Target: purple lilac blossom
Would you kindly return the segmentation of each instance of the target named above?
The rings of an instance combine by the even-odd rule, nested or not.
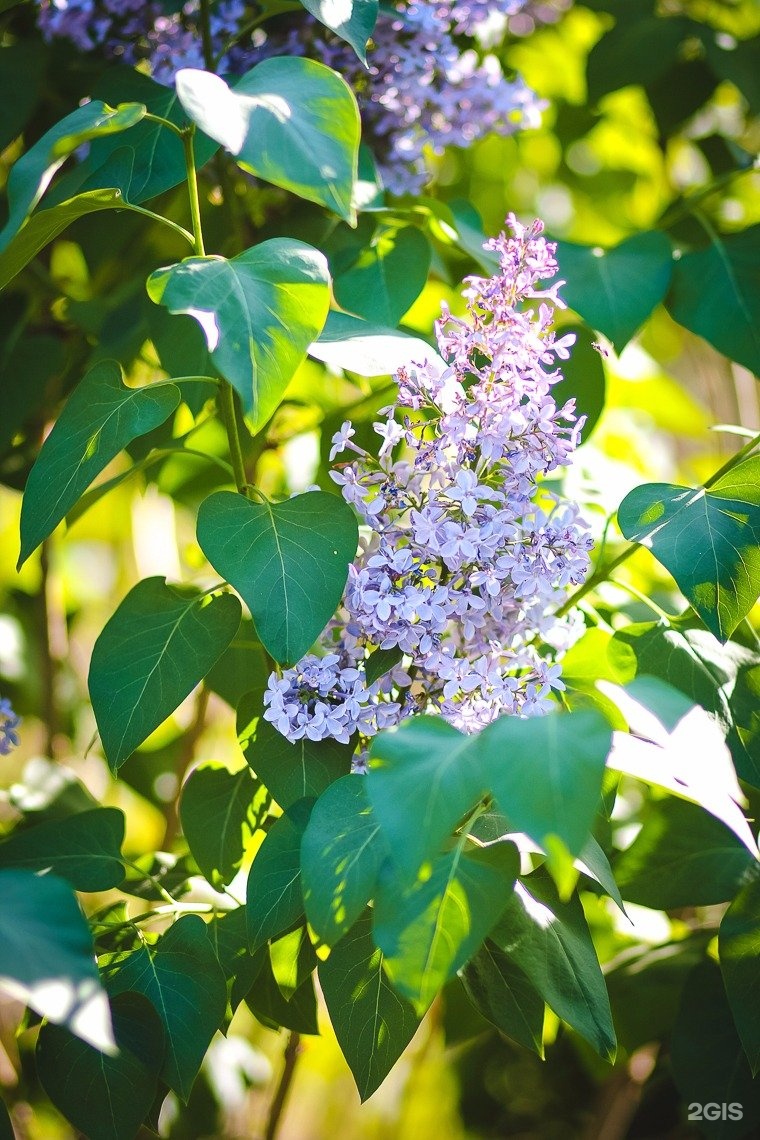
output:
[[[9,699],[0,697],[0,755],[8,755],[13,747],[17,747],[19,743],[19,738],[16,730],[20,723],[20,718],[15,714]]]
[[[499,258],[499,269],[491,278],[469,277],[466,282],[467,316],[460,320],[445,310],[435,330],[445,370],[430,363],[398,370],[398,397],[374,426],[382,441],[377,460],[353,442],[348,421],[333,438],[333,453],[349,450],[356,457],[331,474],[363,521],[361,551],[351,567],[341,609],[321,639],[322,659],[312,654],[280,676],[272,673],[265,696],[266,717],[289,740],[366,737],[418,710],[439,714],[464,732],[476,732],[502,714],[541,715],[552,707],[551,691],[562,689],[560,657],[582,630],[579,613],[556,617],[570,590],[584,581],[592,539],[576,505],[547,490],[545,478],[570,462],[583,424],[571,399],[558,408],[551,389],[562,377],[557,362],[568,358],[573,335],[557,337],[551,326],[561,283],[543,284],[556,275],[555,246],[544,239],[540,221],[525,229],[510,215],[511,236],[503,234],[485,244]],[[363,670],[376,649],[397,651],[398,664],[370,686]]]
[[[340,73],[357,93],[367,141],[376,154],[385,186],[395,194],[418,193],[430,179],[427,154],[441,154],[448,145],[466,146],[492,132],[504,135],[538,125],[543,105],[519,78],[507,79],[497,58],[478,47],[477,34],[487,18],[511,16],[523,7],[527,0],[503,0],[493,3],[465,0],[416,0],[380,12],[368,52],[368,72],[350,47],[307,14],[283,29],[268,33],[259,28],[252,36],[244,37],[220,60],[221,73],[243,74],[264,58],[280,55],[304,55],[317,59]],[[67,37],[85,52],[97,48],[132,65],[148,60],[154,79],[169,85],[180,67],[203,67],[197,0],[185,4],[178,13],[165,14],[158,0],[145,4],[129,0],[40,0],[39,23],[45,38]],[[216,55],[245,23],[246,5],[238,0],[226,0],[211,7],[211,34]]]

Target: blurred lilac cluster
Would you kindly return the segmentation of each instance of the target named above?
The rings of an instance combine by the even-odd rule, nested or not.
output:
[[[20,723],[20,718],[15,714],[10,701],[6,698],[0,698],[0,755],[8,755],[13,747],[17,747],[19,743],[19,738],[16,731]]]
[[[481,49],[480,32],[501,20],[502,36],[506,20],[521,10],[527,0],[417,0],[380,11],[369,49],[367,70],[349,46],[307,14],[276,21],[275,31],[258,28],[254,33],[241,34],[247,19],[247,4],[232,0],[211,5],[211,38],[221,73],[241,75],[262,59],[275,55],[307,55],[337,70],[355,90],[362,112],[366,139],[377,156],[386,187],[394,193],[418,193],[430,177],[424,152],[440,154],[447,145],[465,146],[493,131],[502,134],[537,125],[543,105],[519,78],[507,79],[496,56]],[[99,47],[105,54],[133,65],[146,60],[155,79],[170,84],[176,71],[184,67],[203,67],[198,0],[192,0],[171,14],[159,0],[40,0],[39,23],[45,38],[66,37],[86,52]],[[225,52],[230,40],[240,32],[239,40]]]
[[[541,285],[557,273],[553,245],[544,240],[540,221],[525,229],[510,215],[511,236],[502,234],[485,245],[499,256],[499,270],[491,277],[466,279],[467,318],[459,320],[445,311],[435,330],[445,369],[430,363],[397,372],[398,397],[374,426],[381,440],[377,460],[355,444],[350,422],[334,436],[332,457],[348,449],[358,457],[332,474],[365,523],[360,552],[350,571],[342,608],[322,639],[323,658],[311,654],[279,676],[271,674],[265,699],[266,716],[285,737],[347,740],[356,730],[365,737],[417,710],[436,712],[465,732],[477,731],[502,714],[537,715],[549,710],[551,689],[563,689],[558,658],[580,632],[577,616],[556,617],[569,589],[584,581],[592,541],[575,505],[548,491],[544,477],[570,462],[584,420],[576,417],[573,399],[558,408],[551,389],[562,377],[556,361],[568,358],[574,335],[557,338],[551,327],[560,284]],[[365,672],[375,651],[396,651],[388,671],[368,685]]]
[[[159,0],[49,0],[40,0],[38,22],[45,39],[66,38],[82,51],[100,50],[107,56],[133,66],[147,60],[152,76],[160,82],[170,84],[181,67],[204,67],[202,40],[199,25],[199,0],[192,0],[171,13]],[[211,15],[211,31],[215,49],[221,51],[226,42],[237,32],[246,13],[246,4],[237,0],[224,0],[213,5]]]

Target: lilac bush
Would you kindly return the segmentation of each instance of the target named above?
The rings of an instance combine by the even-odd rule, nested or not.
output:
[[[503,714],[537,715],[551,708],[551,690],[563,688],[559,658],[580,629],[574,617],[556,617],[569,589],[584,581],[592,540],[576,506],[546,489],[544,478],[570,462],[585,419],[576,417],[573,399],[558,408],[551,389],[562,377],[556,361],[567,358],[574,336],[557,337],[551,325],[561,283],[543,284],[557,273],[553,244],[544,240],[541,221],[526,229],[510,214],[511,237],[503,233],[485,245],[499,256],[499,270],[491,277],[466,279],[467,318],[459,320],[445,310],[435,329],[445,367],[412,365],[397,372],[398,396],[373,427],[382,439],[377,460],[353,442],[353,428],[347,421],[333,439],[331,458],[349,449],[357,456],[332,473],[346,500],[356,508],[364,523],[360,554],[350,570],[342,609],[323,637],[321,658],[310,654],[282,674],[271,674],[265,699],[267,717],[288,740],[333,738],[346,743],[355,732],[366,738],[416,711],[436,712],[463,731],[475,732]],[[395,651],[387,671],[368,682],[366,672],[375,651]]]
[[[8,755],[12,748],[19,746],[19,738],[17,732],[20,722],[20,718],[14,711],[9,698],[0,698],[0,755]]]

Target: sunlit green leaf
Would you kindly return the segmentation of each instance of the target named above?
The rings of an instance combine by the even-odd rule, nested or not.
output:
[[[2,869],[0,873],[0,989],[23,1002],[51,1022],[65,1026],[78,1037],[101,1050],[113,1052],[115,1047],[107,998],[100,985],[91,935],[70,885],[52,874],[38,876],[28,871]]]
[[[558,1015],[589,1041],[604,1058],[613,1059],[616,1045],[607,991],[578,895],[565,902],[560,901],[551,879],[544,872],[535,872],[519,885],[508,901],[507,908],[491,937],[513,963],[521,969],[542,997]]]
[[[637,488],[626,496],[618,511],[618,520],[625,537],[648,547],[672,575],[679,588],[714,635],[724,642],[754,605],[760,593],[760,457],[755,456],[735,466],[707,489],[695,489],[669,484],[648,484]]]
[[[431,256],[430,244],[420,231],[411,225],[397,230],[384,229],[375,235],[351,266],[335,276],[333,284],[335,299],[342,308],[365,319],[394,328],[425,287]]]
[[[366,46],[375,26],[378,12],[378,0],[347,0],[343,3],[334,3],[334,0],[300,0],[304,7],[318,20],[352,46],[360,60],[366,64]]]
[[[258,430],[274,411],[296,369],[306,356],[307,348],[323,329],[329,306],[328,272],[324,256],[306,244],[286,238],[275,238],[228,260],[221,257],[193,257],[154,272],[146,282],[150,298],[174,314],[190,314],[202,327],[213,363],[236,389],[253,429]]]
[[[365,778],[350,774],[330,785],[315,804],[303,837],[301,849],[301,873],[306,914],[310,924],[324,943],[332,946],[347,932],[362,913],[373,892],[381,863],[387,849],[367,799]]]
[[[432,863],[429,876],[421,876],[411,883],[397,878],[387,865],[376,892],[374,910],[374,940],[385,956],[384,965],[395,987],[411,1001],[418,1013],[423,1013],[443,986],[476,952],[507,906],[519,867],[519,856],[513,843],[501,843],[470,854],[463,853],[461,843],[450,853],[440,856]]]
[[[353,188],[356,177],[360,131],[359,115],[355,97],[343,79],[328,67],[311,60],[291,57],[264,60],[238,80],[232,90],[221,78],[204,71],[184,68],[177,73],[176,82],[178,97],[189,117],[208,135],[230,151],[244,169],[301,197],[326,206],[348,220],[353,220]]]

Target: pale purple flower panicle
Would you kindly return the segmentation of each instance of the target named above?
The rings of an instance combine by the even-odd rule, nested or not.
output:
[[[274,30],[260,28],[225,51],[227,44],[245,24],[249,7],[240,0],[225,0],[211,8],[211,40],[221,73],[243,74],[264,58],[285,55],[309,56],[338,71],[355,91],[362,111],[364,134],[378,160],[379,170],[388,189],[396,194],[419,192],[429,179],[427,152],[441,154],[448,145],[466,146],[492,132],[504,135],[538,125],[543,105],[519,78],[507,78],[496,56],[481,47],[481,30],[496,17],[504,19],[525,7],[527,0],[497,0],[493,4],[463,0],[416,0],[381,8],[369,46],[367,71],[351,47],[306,13],[292,17],[289,25],[276,24]],[[39,0],[38,22],[45,39],[67,38],[83,51],[99,50],[132,66],[146,60],[156,81],[171,84],[180,67],[204,68],[199,25],[199,0],[191,0],[169,14],[160,0]]]
[[[332,475],[366,526],[361,551],[350,570],[342,608],[321,641],[322,658],[311,655],[268,682],[266,716],[289,740],[366,737],[418,710],[436,712],[465,732],[477,731],[502,714],[539,715],[551,708],[551,691],[563,689],[558,658],[580,633],[579,615],[555,616],[570,589],[582,583],[588,569],[591,539],[576,506],[546,489],[545,477],[570,462],[584,420],[576,418],[573,399],[558,408],[551,390],[561,378],[556,359],[567,359],[572,337],[556,338],[550,326],[561,283],[546,284],[557,272],[553,245],[544,240],[540,221],[525,229],[510,215],[511,236],[502,234],[485,245],[498,256],[499,268],[491,278],[471,277],[466,281],[467,317],[461,320],[445,312],[435,327],[439,349],[447,367],[411,366],[397,372],[398,398],[375,427],[383,441],[377,461],[352,444],[348,422],[333,438],[333,455],[348,448],[359,455]],[[365,671],[375,651],[395,650],[393,668],[368,686]]]
[[[13,747],[17,747],[19,743],[19,738],[16,730],[20,723],[20,718],[15,714],[9,699],[0,697],[0,755],[8,755]]]

